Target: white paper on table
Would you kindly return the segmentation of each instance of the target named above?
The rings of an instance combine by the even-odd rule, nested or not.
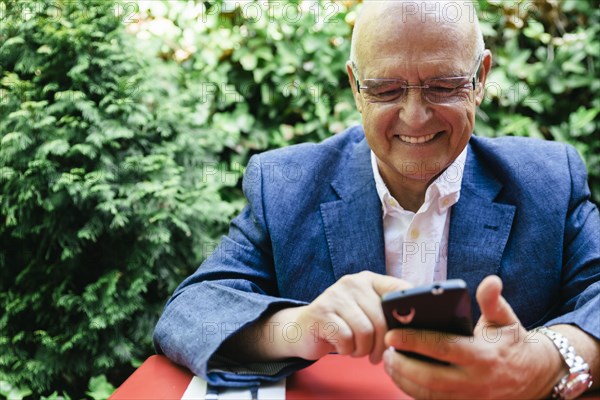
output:
[[[181,400],[252,400],[252,394],[250,390],[229,389],[222,391],[217,394],[207,394],[207,382],[200,377],[194,376],[190,382],[183,395]],[[286,379],[281,380],[273,383],[264,383],[259,387],[257,400],[285,400],[285,387]]]

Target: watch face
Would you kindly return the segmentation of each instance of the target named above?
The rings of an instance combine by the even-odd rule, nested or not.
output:
[[[591,374],[587,373],[581,373],[574,376],[571,376],[569,380],[562,391],[563,398],[568,399],[574,399],[580,395],[584,392],[590,387],[592,383],[592,379]]]

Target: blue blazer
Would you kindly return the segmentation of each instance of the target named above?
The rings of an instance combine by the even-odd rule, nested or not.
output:
[[[386,274],[381,204],[377,194],[370,162],[370,152],[362,127],[357,126],[317,144],[302,144],[264,153],[253,157],[246,169],[243,183],[248,205],[231,223],[229,232],[198,270],[179,286],[167,304],[154,333],[156,349],[216,385],[239,386],[253,384],[260,380],[276,380],[308,364],[301,360],[261,365],[240,366],[220,356],[217,350],[227,337],[272,310],[309,303],[342,276],[366,270]],[[576,325],[600,340],[600,220],[597,208],[591,203],[584,164],[573,148],[559,143],[513,137],[490,139],[473,136],[469,143],[459,201],[452,207],[447,255],[448,278],[461,278],[466,281],[473,297],[473,319],[481,315],[473,295],[480,281],[489,274],[499,275],[504,283],[503,293],[526,328],[547,324],[567,323]]]

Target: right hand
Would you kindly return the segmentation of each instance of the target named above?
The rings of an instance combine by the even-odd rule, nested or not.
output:
[[[402,290],[412,287],[407,281],[394,277],[376,274],[369,271],[364,271],[356,274],[345,275],[308,305],[286,310],[295,314],[295,320],[306,334],[302,334],[302,338],[297,344],[297,356],[306,359],[315,360],[335,350],[339,354],[360,357],[369,355],[371,363],[375,364],[381,361],[385,349],[384,338],[387,331],[387,327],[381,305],[381,296],[391,291]]]

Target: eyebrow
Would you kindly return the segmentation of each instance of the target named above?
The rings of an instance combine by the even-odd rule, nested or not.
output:
[[[425,80],[437,79],[442,78],[466,77],[467,77],[470,72],[467,71],[467,72],[455,70],[450,72],[446,71],[443,75],[439,75],[431,78],[426,78]]]
[[[400,78],[369,78],[364,80],[364,82],[368,82],[370,87],[371,87],[375,88],[384,86],[388,84],[401,83],[409,83],[405,80]]]

